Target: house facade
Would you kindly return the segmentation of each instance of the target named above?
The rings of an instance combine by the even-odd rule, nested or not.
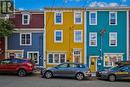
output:
[[[12,18],[9,19],[14,22],[15,26],[15,30],[12,35],[8,37],[7,42],[8,43],[7,46],[6,54],[6,58],[16,57],[17,58],[21,58],[30,59],[34,60],[37,66],[43,66],[43,58],[44,54],[43,53],[44,40],[43,35],[44,37],[44,13],[39,11],[16,11],[15,16]]]
[[[100,70],[114,66],[115,66],[115,62],[120,61],[124,61],[128,60],[129,54],[128,38],[129,32],[128,23],[128,8],[87,8],[86,13],[86,44],[85,42],[86,46],[85,50],[86,54],[86,62],[90,68],[92,72],[97,72],[95,71]]]
[[[61,63],[69,61],[69,62],[73,62],[84,63],[84,20],[84,14],[85,10],[80,8],[45,8],[44,12],[45,24],[45,42],[44,46],[45,48],[44,52],[45,56],[45,61],[44,66],[47,67],[51,67]]]

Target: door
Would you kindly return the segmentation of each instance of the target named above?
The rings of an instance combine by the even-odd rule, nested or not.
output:
[[[91,72],[96,72],[97,68],[97,57],[90,57],[90,68]]]
[[[79,50],[74,50],[73,53],[73,62],[76,63],[81,63],[81,51]]]
[[[5,55],[4,56],[5,48],[5,41],[4,37],[0,37],[0,59],[4,59]]]

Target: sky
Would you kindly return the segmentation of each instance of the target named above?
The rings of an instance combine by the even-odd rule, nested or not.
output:
[[[45,6],[46,7],[110,7],[114,6],[112,7],[119,6],[130,6],[130,0],[15,0],[15,8],[21,10],[43,10]]]

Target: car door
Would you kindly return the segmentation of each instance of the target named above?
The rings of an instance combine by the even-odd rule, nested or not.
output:
[[[129,76],[128,67],[129,66],[124,66],[120,68],[119,68],[117,72],[116,73],[117,77],[120,78],[127,78]]]
[[[2,59],[0,62],[0,72],[3,72],[5,68],[5,64],[4,66],[3,61]]]
[[[0,65],[1,67],[0,68],[2,72],[5,72],[9,70],[7,70],[8,68],[9,59],[5,59],[7,60],[2,60]]]
[[[68,64],[66,62],[65,64],[61,64],[55,67],[55,70],[53,71],[55,76],[67,76],[67,70],[68,72],[67,68],[68,70]]]

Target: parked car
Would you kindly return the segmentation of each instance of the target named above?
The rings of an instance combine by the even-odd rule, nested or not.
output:
[[[44,77],[48,79],[52,77],[74,77],[79,80],[83,80],[84,78],[88,78],[88,80],[91,76],[90,70],[89,69],[87,65],[75,63],[63,63],[61,64],[60,64],[54,67],[46,69],[41,70],[41,74],[43,78]]]
[[[99,70],[96,74],[99,79],[105,79],[111,81],[113,81],[121,79],[130,79],[130,64],[127,62],[121,62],[116,64],[118,64],[118,65],[114,67],[104,70],[100,71]]]
[[[23,59],[11,58],[12,59],[8,59],[0,60],[0,73],[17,73],[19,77],[20,76],[26,76],[28,72],[29,73],[32,73],[34,69],[35,64],[32,62],[33,61]]]

